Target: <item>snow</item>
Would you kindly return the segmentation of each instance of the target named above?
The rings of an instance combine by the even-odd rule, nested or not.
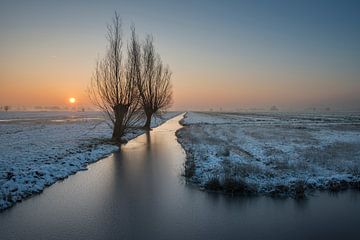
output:
[[[185,127],[177,132],[178,140],[187,153],[187,161],[191,161],[195,167],[194,174],[188,175],[188,180],[204,188],[211,179],[218,179],[221,184],[226,178],[239,179],[252,189],[254,193],[263,194],[272,194],[285,185],[286,192],[279,193],[287,196],[293,193],[297,184],[301,183],[308,189],[330,189],[335,190],[335,186],[359,186],[360,180],[360,114],[355,113],[233,113],[189,112],[181,122]]]
[[[7,208],[27,197],[35,193],[41,192],[45,187],[78,171],[87,169],[88,164],[105,157],[118,149],[118,147],[109,143],[109,139],[111,136],[111,130],[100,112],[0,112],[0,206],[0,210]],[[177,112],[169,112],[159,117],[155,117],[152,121],[152,127],[155,127],[178,114]],[[128,133],[125,138],[129,140],[143,133],[143,130],[138,129]]]

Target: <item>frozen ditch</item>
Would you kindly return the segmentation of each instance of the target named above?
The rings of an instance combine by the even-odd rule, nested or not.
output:
[[[109,144],[107,140],[111,137],[111,129],[103,120],[101,113],[97,112],[6,112],[0,112],[0,210],[7,208],[13,205],[17,202],[35,193],[39,193],[46,187],[78,171],[87,169],[87,165],[100,159],[110,154],[118,149],[119,147]],[[152,122],[153,128],[180,113],[174,112],[165,113],[161,118],[154,118]],[[138,129],[127,134],[126,138],[129,140],[143,133],[143,131]]]

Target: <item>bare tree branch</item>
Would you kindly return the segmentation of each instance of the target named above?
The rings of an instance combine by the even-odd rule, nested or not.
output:
[[[142,47],[142,57],[139,70],[139,76],[137,80],[137,86],[138,88],[142,106],[143,108],[147,119],[144,127],[150,130],[152,115],[160,112],[170,107],[172,103],[172,95],[171,76],[171,72],[168,66],[164,67],[161,59],[159,54],[156,53],[153,43],[153,37],[148,34]]]
[[[115,12],[112,23],[107,26],[107,35],[108,45],[106,54],[103,59],[98,60],[91,81],[88,91],[91,101],[103,111],[106,117],[108,117],[114,125],[112,138],[117,141],[121,141],[121,137],[126,133],[129,128],[134,126],[140,120],[140,107],[139,100],[140,100],[136,83],[136,79],[131,71],[136,71],[131,63],[132,56],[128,55],[128,62],[124,63],[122,48],[123,47],[123,43],[121,27],[121,20],[118,14]]]

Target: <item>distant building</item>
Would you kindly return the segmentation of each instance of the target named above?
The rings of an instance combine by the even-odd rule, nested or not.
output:
[[[270,109],[270,111],[279,111],[278,107],[274,105],[274,107],[273,105]]]

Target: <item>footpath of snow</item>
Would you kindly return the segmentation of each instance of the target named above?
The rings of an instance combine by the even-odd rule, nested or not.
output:
[[[185,165],[185,175],[189,181],[207,189],[222,191],[239,191],[245,193],[254,193],[279,196],[301,196],[313,189],[323,189],[338,190],[350,187],[360,188],[360,114],[353,113],[343,114],[328,114],[262,113],[209,113],[189,112],[181,122],[185,126],[177,132],[178,140],[187,153],[187,161]]]
[[[9,112],[0,112],[0,210],[7,208],[27,197],[35,193],[41,192],[45,187],[78,171],[87,169],[87,165],[100,159],[119,149],[108,141],[111,136],[111,130],[105,122],[100,112]],[[155,117],[152,122],[152,127],[156,127],[179,113],[175,112],[168,112],[161,117]],[[143,130],[138,129],[128,133],[125,138],[129,140],[143,133]]]

